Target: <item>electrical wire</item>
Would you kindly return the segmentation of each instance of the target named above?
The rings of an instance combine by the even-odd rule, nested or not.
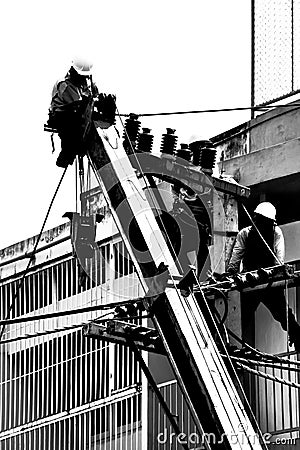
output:
[[[67,170],[67,166],[63,172],[50,203],[44,220],[38,236],[35,243],[34,247],[32,251],[27,265],[22,277],[19,282],[16,288],[16,291],[13,297],[11,302],[6,316],[6,321],[10,315],[10,312],[14,309],[16,299],[18,298],[19,292],[24,283],[27,274],[32,261],[34,257],[43,232],[45,225],[47,221],[53,204],[55,199],[63,180]],[[5,324],[1,324],[3,325],[0,333],[0,341],[1,341],[5,328]]]
[[[285,367],[281,365],[270,362],[261,361],[249,359],[247,358],[237,357],[230,355],[230,358],[235,361],[249,365],[254,365],[264,367],[269,367],[274,369],[278,369],[287,371],[291,371],[300,373],[300,368],[294,367]],[[222,355],[220,356],[228,358],[227,357],[226,355]]]
[[[55,328],[56,329],[42,331],[40,332],[30,333],[20,336],[3,340],[0,341],[0,345],[7,344],[14,342],[35,338],[56,333],[68,331],[73,329],[80,328],[91,323],[100,323],[110,321],[122,320],[123,321],[138,319],[142,320],[143,319],[152,317],[149,315],[141,315],[131,316],[119,318],[120,317],[105,318],[103,317],[109,316],[115,312],[111,311],[107,313],[97,317],[97,318],[89,320],[88,322],[81,322],[81,323],[68,326]]]
[[[266,353],[259,350],[253,347],[240,338],[231,330],[227,327],[227,330],[230,335],[238,342],[253,352],[257,354],[261,357],[277,362],[280,362],[286,364],[292,364],[300,367],[300,361],[293,361],[287,358],[284,358],[279,356]]]
[[[228,298],[225,293],[221,289],[214,287],[210,288],[212,287],[208,286],[209,288],[209,290],[213,290],[217,292],[222,296],[224,304],[224,311],[222,319],[220,316],[221,322],[220,320],[220,325],[223,325],[226,320],[226,319],[228,315],[229,309],[228,302]]]
[[[276,376],[274,375],[269,374],[253,369],[245,365],[238,362],[236,362],[237,365],[246,371],[252,373],[257,376],[265,378],[270,380],[276,382],[293,387],[299,389],[300,389],[300,384],[290,381],[284,379]]]
[[[13,319],[0,320],[0,325],[6,326],[7,325],[11,325],[19,323],[24,323],[38,320],[42,320],[52,318],[60,317],[77,314],[101,310],[113,309],[114,307],[119,306],[125,305],[129,303],[127,299],[126,301],[114,302],[108,304],[104,304],[84,307],[85,308],[79,308],[75,309],[58,311],[50,313],[41,314],[33,316],[25,316],[17,317]],[[136,298],[133,302],[137,302]],[[97,300],[99,299],[94,299]]]
[[[162,116],[179,115],[192,114],[211,113],[226,112],[241,111],[245,111],[249,110],[266,112],[274,108],[284,107],[288,108],[300,107],[300,104],[295,104],[291,105],[287,104],[282,104],[280,105],[257,106],[253,107],[244,107],[222,108],[210,109],[196,110],[182,111],[168,112],[148,113],[144,113],[136,114],[137,117],[147,117]],[[127,117],[131,114],[118,114],[123,117]]]
[[[217,333],[220,343],[228,359],[228,362],[230,366],[237,384],[244,399],[245,405],[246,405],[256,429],[257,432],[260,437],[261,442],[264,447],[267,448],[264,443],[263,436],[256,418],[253,412],[247,397],[244,391],[239,378],[234,367],[233,363],[231,362],[229,353],[219,330],[211,312],[204,293],[202,289],[199,281],[195,272],[193,270],[194,277],[198,286],[202,299],[211,317],[212,322]]]

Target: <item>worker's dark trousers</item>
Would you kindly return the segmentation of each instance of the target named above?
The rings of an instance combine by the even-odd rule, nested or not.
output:
[[[283,330],[287,331],[286,310],[286,300],[283,288],[266,288],[265,290],[246,293],[242,295],[242,321],[246,328],[253,317],[254,319],[254,313],[261,301],[269,310],[276,321],[280,322]],[[297,322],[290,306],[288,309],[288,322],[289,334],[291,342],[300,342],[300,326]]]
[[[207,280],[208,275],[208,271],[211,270],[211,262],[209,254],[209,250],[207,245],[202,245],[199,249],[197,255],[197,277],[199,281],[203,281]],[[188,269],[190,262],[186,259],[182,264],[183,269],[186,274],[183,278],[178,284],[179,289],[188,289],[193,287],[196,283],[195,277],[193,271]]]
[[[61,167],[66,167],[74,162],[76,155],[83,154],[83,129],[82,118],[79,113],[73,112],[67,111],[69,112],[60,112],[56,113],[56,117],[58,133],[61,140],[61,151],[57,159],[57,165]]]

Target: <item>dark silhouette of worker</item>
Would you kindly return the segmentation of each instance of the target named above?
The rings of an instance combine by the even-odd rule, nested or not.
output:
[[[189,188],[175,188],[175,193],[177,192],[179,196],[173,207],[173,215],[179,229],[179,236],[173,240],[174,247],[179,247],[176,249],[177,255],[180,251],[180,263],[183,273],[183,277],[177,285],[183,296],[188,296],[193,289],[193,285],[197,284],[196,276],[199,282],[206,279],[208,273],[211,268],[211,263],[209,253],[209,245],[211,245],[211,221],[208,213],[204,205],[197,195]],[[194,265],[193,269],[189,268]]]
[[[85,117],[93,99],[98,95],[98,90],[92,79],[92,63],[86,60],[80,59],[74,59],[67,74],[64,79],[57,82],[54,86],[52,93],[52,99],[49,111],[49,118],[48,125],[57,129],[61,142],[61,151],[56,162],[57,166],[65,168],[73,163],[76,156],[85,154],[84,141],[88,124]]]
[[[261,202],[254,211],[254,225],[242,229],[238,234],[233,249],[230,261],[226,272],[233,275],[240,271],[240,264],[242,261],[243,267],[243,271],[248,271],[270,267],[280,264],[284,264],[285,243],[281,229],[276,224],[276,209],[270,202]],[[249,322],[249,318],[254,313],[260,302],[261,302],[269,309],[275,320],[279,322],[284,330],[287,331],[286,308],[286,301],[284,292],[284,288],[267,288],[263,291],[243,294],[242,303],[242,316],[244,316],[244,323]],[[294,344],[296,351],[300,352],[300,326],[297,322],[291,308],[288,308],[288,315],[289,339],[291,345]],[[255,225],[262,236],[262,238],[256,230]]]

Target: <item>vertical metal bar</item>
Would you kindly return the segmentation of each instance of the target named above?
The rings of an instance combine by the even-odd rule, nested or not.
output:
[[[291,90],[293,93],[294,89],[294,63],[295,65],[294,58],[294,0],[291,0],[291,62],[292,66],[291,81]]]
[[[111,403],[110,403],[108,407],[109,419],[109,424],[108,422],[109,430],[109,435],[108,433],[109,439],[109,450],[112,450],[112,446],[113,432],[113,407]],[[105,448],[107,448],[106,443],[105,441]],[[106,437],[106,432],[105,435]]]
[[[94,410],[94,449],[92,450],[96,450],[101,447],[102,443],[102,420],[104,417],[104,424],[105,422],[105,406],[100,406],[98,410]],[[99,442],[99,448],[98,445],[97,445]]]
[[[68,439],[69,449],[67,450],[72,450],[72,426],[71,419],[70,417],[66,420],[68,420]]]
[[[73,384],[74,396],[74,402],[73,407],[77,407],[78,405],[77,382],[78,384],[78,356],[79,352],[78,345],[78,334],[77,329],[74,334],[74,352],[73,356],[74,360],[74,375],[72,379],[73,380],[74,380],[72,384]]]
[[[113,404],[114,414],[114,437],[113,442],[114,446],[114,450],[117,450],[118,432],[117,423],[118,425],[118,410],[120,407],[120,401],[118,401]]]
[[[273,414],[274,430],[276,430],[277,415],[276,400],[276,388],[275,383],[276,382],[272,381],[273,401]],[[275,374],[275,370],[273,367],[271,370],[273,377]]]
[[[288,406],[289,404],[288,411],[289,422],[289,426],[291,429],[293,425],[292,414],[292,391],[290,386],[287,387],[288,391]],[[291,380],[292,375],[290,370],[288,370],[287,373],[288,377],[288,381],[292,381]],[[290,364],[288,364],[289,369],[290,368]]]
[[[78,439],[77,444],[78,442],[78,449],[81,449],[82,447],[82,414],[78,414],[80,415],[76,416],[78,423]]]
[[[53,336],[55,336],[54,340],[56,347],[56,360],[54,361],[55,373],[55,378],[56,388],[55,390],[56,394],[55,409],[55,413],[61,412],[59,410],[59,404],[61,404],[63,400],[61,397],[62,393],[63,392],[59,393],[60,390],[61,392],[62,374],[62,344],[60,336],[60,333],[58,333]]]
[[[255,116],[254,108],[255,104],[255,87],[256,89],[255,82],[255,0],[251,0],[251,109],[251,118],[252,120]],[[251,147],[250,150],[251,152]]]
[[[74,449],[75,450],[77,450],[77,444],[76,446],[77,440],[77,431],[78,425],[76,416],[75,415],[72,419],[72,424],[73,434],[72,445]]]
[[[13,426],[13,413],[12,409],[13,401],[12,403],[13,398],[13,394],[12,385],[11,380],[10,382],[12,371],[12,364],[11,351],[11,347],[9,344],[7,347],[8,351],[7,352],[7,356],[9,367],[8,372],[7,385],[9,394],[8,397],[9,402],[8,403],[8,428],[12,428]],[[13,287],[13,283],[9,285],[9,295],[10,303],[12,300],[14,291]],[[9,327],[9,331],[10,333],[10,329]]]

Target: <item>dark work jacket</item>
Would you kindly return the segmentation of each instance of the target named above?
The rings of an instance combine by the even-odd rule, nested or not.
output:
[[[238,233],[227,270],[234,272],[239,272],[240,268],[240,263],[242,262],[244,271],[254,270],[263,267],[270,267],[278,264],[277,260],[271,253],[263,242],[261,238],[254,229],[250,226],[245,228],[244,228]],[[274,231],[268,235],[264,236],[268,244],[271,248],[282,265],[284,262],[284,238],[281,229],[277,226],[275,226]]]

